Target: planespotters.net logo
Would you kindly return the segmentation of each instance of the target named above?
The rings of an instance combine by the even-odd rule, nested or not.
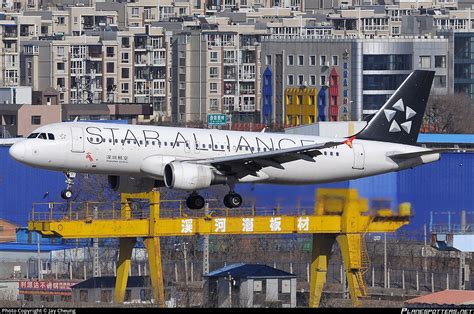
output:
[[[460,309],[446,308],[436,309],[428,308],[424,309],[416,308],[411,309],[407,308],[402,308],[401,313],[402,314],[474,314],[474,308],[472,309],[466,309],[458,308]]]

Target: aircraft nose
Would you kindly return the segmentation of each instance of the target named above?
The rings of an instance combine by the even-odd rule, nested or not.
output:
[[[22,161],[24,159],[25,155],[26,147],[24,143],[20,142],[20,143],[13,144],[9,150],[9,153],[11,157],[18,161]]]

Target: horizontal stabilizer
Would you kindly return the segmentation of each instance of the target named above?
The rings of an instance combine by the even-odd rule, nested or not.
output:
[[[407,159],[419,157],[426,155],[437,154],[437,153],[458,151],[460,149],[452,148],[444,148],[442,149],[437,149],[422,151],[407,153],[388,154],[387,157],[394,159]]]

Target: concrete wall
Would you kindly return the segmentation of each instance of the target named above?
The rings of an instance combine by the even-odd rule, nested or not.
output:
[[[61,122],[61,106],[35,105],[36,106],[26,105],[21,107],[18,111],[18,136],[26,136],[34,130],[40,126],[52,123]],[[32,116],[41,116],[41,125],[32,125]]]

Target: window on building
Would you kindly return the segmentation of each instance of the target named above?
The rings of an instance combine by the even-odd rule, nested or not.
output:
[[[288,95],[287,98],[287,103],[288,105],[292,105],[293,103],[293,96],[292,95]]]
[[[57,47],[57,55],[60,57],[64,56],[65,48],[66,47],[61,46],[59,47]]]
[[[217,83],[210,83],[210,93],[217,93]]]
[[[63,16],[59,16],[57,19],[57,23],[61,25],[64,25],[65,23],[65,17]]]
[[[431,68],[431,56],[420,56],[420,67],[423,68]]]
[[[216,51],[211,51],[210,54],[210,62],[218,62],[218,52]]]
[[[320,75],[320,86],[325,86],[326,84],[326,76],[322,75],[321,77]]]
[[[314,66],[316,65],[316,57],[315,55],[311,55],[309,58],[309,65]]]
[[[210,78],[218,78],[218,68],[216,67],[210,67],[209,70],[209,74]]]
[[[151,289],[141,289],[140,292],[140,300],[143,301],[149,301],[153,298],[152,297]]]
[[[125,294],[124,301],[126,302],[130,302],[131,300],[131,291],[130,289],[126,289]]]
[[[266,55],[265,60],[266,60],[266,64],[269,65],[271,65],[272,57],[271,55]]]
[[[64,71],[65,69],[65,63],[63,62],[58,62],[57,65],[57,71]]]
[[[320,58],[320,66],[324,66],[326,63],[326,57],[325,55],[321,55]]]
[[[332,64],[333,66],[337,66],[338,64],[338,57],[339,56],[336,55],[332,56]]]
[[[435,68],[446,68],[446,56],[435,56]]]
[[[215,111],[219,110],[218,109],[218,100],[216,99],[211,99],[210,98],[209,103],[210,110]]]
[[[123,48],[129,48],[130,46],[130,41],[129,37],[122,37],[121,42]]]
[[[294,65],[294,56],[292,55],[288,55],[287,58],[287,65],[291,66]]]
[[[303,66],[304,64],[304,56],[300,55],[299,57],[298,55],[298,64],[299,66]]]
[[[130,69],[128,68],[122,68],[121,71],[121,77],[124,78],[129,78],[130,76]]]
[[[106,72],[109,73],[114,73],[115,71],[115,66],[114,62],[107,62],[106,65]]]
[[[302,75],[298,75],[298,84],[299,86],[303,86],[304,84],[304,76]]]
[[[315,97],[314,95],[310,95],[309,98],[309,104],[311,105],[315,105]]]
[[[31,124],[34,125],[40,125],[41,123],[41,116],[38,116],[34,115],[36,116],[31,116]]]
[[[88,290],[80,290],[79,293],[80,297],[80,301],[83,302],[88,302]]]
[[[58,88],[62,88],[65,87],[65,78],[57,78],[57,86]]]
[[[288,75],[287,77],[287,81],[288,85],[294,85],[293,75]]]
[[[122,63],[129,63],[129,54],[128,52],[124,52],[120,55],[122,56],[121,62],[122,60]]]
[[[109,57],[113,57],[115,56],[114,47],[106,47],[106,56]]]
[[[105,290],[101,290],[101,294],[100,299],[101,302],[105,302],[107,303],[112,302],[112,291],[111,289],[107,289]]]
[[[139,8],[137,7],[133,7],[131,11],[132,17],[139,17]]]
[[[124,93],[128,93],[129,91],[129,83],[122,83],[121,86],[121,92]]]
[[[114,78],[107,78],[106,81],[106,87],[108,92],[113,91],[115,91],[116,87]]]
[[[310,78],[310,84],[311,86],[315,86],[316,84],[316,77],[315,75],[311,75]]]
[[[446,88],[446,76],[442,75],[436,75],[434,78],[434,87],[437,88]]]
[[[297,98],[297,104],[300,105],[303,103],[302,99],[302,95],[298,95]]]

